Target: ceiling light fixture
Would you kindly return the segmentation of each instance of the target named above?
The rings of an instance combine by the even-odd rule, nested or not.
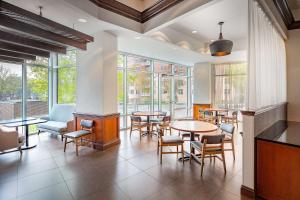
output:
[[[139,36],[136,36],[133,38],[138,40],[142,38]]]
[[[210,44],[210,51],[212,56],[225,56],[231,54],[232,49],[233,45],[233,43],[232,41],[223,39],[222,30],[222,25],[225,23],[223,22],[219,22],[220,30],[219,39]]]
[[[88,22],[87,21],[87,20],[83,18],[79,18],[78,21],[84,23]]]
[[[198,32],[195,30],[193,30],[192,33],[195,34]]]

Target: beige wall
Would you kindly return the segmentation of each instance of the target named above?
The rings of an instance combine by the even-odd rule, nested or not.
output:
[[[291,121],[300,121],[300,55],[300,29],[296,29],[298,30],[294,30],[288,31],[288,40],[286,41],[287,61],[287,90],[288,110],[288,120]]]

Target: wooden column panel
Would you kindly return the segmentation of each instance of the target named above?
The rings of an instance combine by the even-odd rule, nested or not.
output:
[[[74,113],[74,120],[75,130],[79,130],[80,128],[80,121],[83,119],[93,120],[94,122],[94,132],[95,136],[94,147],[95,149],[104,150],[112,146],[120,143],[120,137],[119,122],[120,114],[101,115],[97,115],[81,113]]]

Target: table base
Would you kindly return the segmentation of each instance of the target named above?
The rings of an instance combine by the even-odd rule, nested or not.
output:
[[[28,145],[30,146],[25,146],[20,149],[24,150],[28,150],[36,147],[38,145]],[[3,152],[0,153],[0,155],[7,154],[8,153],[19,152],[19,150],[17,149],[12,150]]]

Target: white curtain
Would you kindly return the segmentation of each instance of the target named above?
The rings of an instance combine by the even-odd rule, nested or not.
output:
[[[286,102],[286,64],[286,55],[284,39],[282,37],[277,31],[257,2],[253,0],[249,0],[250,15],[249,18],[249,59],[248,80],[249,82],[248,87],[248,108],[255,110],[283,102]]]

